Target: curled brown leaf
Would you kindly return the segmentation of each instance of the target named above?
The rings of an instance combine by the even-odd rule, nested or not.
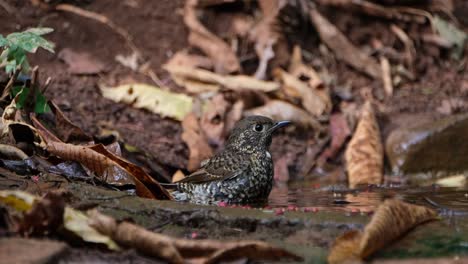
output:
[[[86,146],[76,145],[53,141],[47,141],[46,150],[55,155],[65,160],[70,160],[79,162],[98,176],[102,180],[110,184],[119,185],[135,185],[136,189],[137,195],[141,197],[156,199],[172,199],[171,195],[163,188],[150,176],[141,168],[112,153],[101,144]]]
[[[330,251],[328,258],[328,263],[342,263],[352,260],[362,260],[367,258],[377,251],[383,248],[396,239],[400,237],[416,226],[428,221],[437,219],[437,213],[433,210],[423,206],[412,205],[396,199],[389,199],[379,206],[371,220],[362,232],[354,230],[346,233],[337,239]]]
[[[346,166],[348,174],[348,180],[350,188],[354,188],[360,184],[379,184],[382,182],[383,174],[383,148],[380,136],[380,132],[374,112],[373,108],[370,102],[366,102],[363,107],[361,113],[361,117],[353,136],[347,147],[345,154]]]

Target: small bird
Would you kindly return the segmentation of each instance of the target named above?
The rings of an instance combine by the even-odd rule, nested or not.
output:
[[[271,144],[273,132],[291,123],[287,121],[274,122],[272,119],[262,116],[250,116],[243,119],[236,124],[227,141],[224,150],[218,153],[211,158],[203,162],[200,169],[183,179],[175,183],[177,191],[173,193],[176,200],[183,200],[200,204],[212,204],[218,202],[224,202],[228,204],[261,204],[266,202],[272,188],[273,182],[274,170],[272,157],[268,150]]]

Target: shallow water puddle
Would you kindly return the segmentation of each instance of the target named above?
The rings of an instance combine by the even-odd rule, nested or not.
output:
[[[468,215],[468,189],[428,187],[406,188],[373,187],[355,190],[350,190],[342,188],[323,188],[319,186],[304,183],[298,184],[293,183],[288,186],[276,186],[272,191],[269,200],[269,206],[273,208],[291,207],[292,206],[299,208],[314,208],[319,210],[332,211],[361,212],[373,212],[384,199],[394,197],[399,198],[408,202],[435,208],[443,213]]]

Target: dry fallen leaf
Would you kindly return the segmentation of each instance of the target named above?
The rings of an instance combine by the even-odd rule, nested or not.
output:
[[[182,136],[183,141],[187,144],[190,153],[187,168],[190,171],[194,171],[200,167],[200,163],[204,160],[212,156],[213,152],[207,141],[206,136],[205,136],[195,115],[196,114],[191,113],[185,117],[185,118],[182,122],[183,131]]]
[[[341,148],[348,137],[351,133],[348,123],[344,115],[340,113],[335,113],[330,116],[329,127],[329,133],[331,136],[331,142],[329,147],[322,152],[317,161],[318,165],[321,166],[325,164],[328,159],[334,158]]]
[[[294,76],[299,79],[305,78],[309,88],[313,90],[315,94],[319,96],[325,104],[325,112],[329,113],[332,109],[332,104],[328,86],[327,88],[319,75],[311,66],[304,64],[302,57],[302,51],[299,45],[294,46],[288,70],[288,72]]]
[[[186,177],[184,173],[181,170],[177,170],[172,177],[172,182],[174,182],[172,183],[177,182],[185,178]]]
[[[106,87],[101,85],[100,88],[103,96],[108,99],[118,102],[126,103],[138,108],[143,108],[165,117],[170,117],[180,121],[192,110],[193,100],[192,98],[184,94],[180,94],[162,90],[161,89],[150,85],[139,83],[127,84],[112,88]]]
[[[95,211],[91,211],[91,225],[104,234],[108,235],[120,244],[133,248],[146,255],[161,258],[171,263],[186,263],[192,259],[198,263],[219,263],[225,261],[231,261],[243,258],[255,260],[290,260],[301,261],[302,258],[290,252],[260,241],[238,241],[234,242],[210,240],[199,240],[179,239],[152,232],[134,224],[127,222],[118,223],[112,218]]]
[[[211,91],[216,91],[222,87],[232,90],[255,90],[265,92],[270,92],[279,89],[279,83],[259,80],[246,75],[228,75],[224,76],[205,70],[182,66],[170,65],[164,65],[163,68],[169,72],[176,83],[181,86],[186,87],[188,91],[196,93],[198,92]]]
[[[61,222],[66,230],[73,232],[76,235],[80,237],[85,241],[93,243],[102,243],[112,250],[120,250],[119,246],[110,238],[97,231],[89,225],[89,220],[86,214],[69,207],[62,208],[62,210],[57,210],[57,205],[61,206],[61,201],[49,201],[52,199],[62,199],[61,196],[54,195],[41,199],[40,198],[23,191],[0,191],[0,202],[10,206],[14,209],[20,212],[25,212],[31,214],[34,207],[39,207],[35,204],[39,204],[42,212],[37,218],[30,220],[36,225],[41,225],[41,222],[50,223],[49,227],[57,230],[61,225],[57,223],[58,219],[56,218],[61,212]],[[54,218],[51,219],[45,218],[49,215]],[[55,225],[51,225],[53,221]]]
[[[302,104],[305,109],[311,114],[315,116],[320,116],[325,112],[327,105],[322,99],[314,90],[315,89],[308,86],[308,85],[297,78],[291,74],[288,73],[283,70],[278,68],[274,72],[275,77],[280,80],[283,84],[285,86],[289,89],[295,90],[299,94],[302,99]]]
[[[351,260],[363,260],[367,258],[377,251],[383,248],[393,241],[400,237],[416,226],[428,221],[437,219],[437,213],[433,210],[426,207],[409,204],[396,199],[389,199],[379,206],[371,220],[362,232],[354,230],[346,233],[337,239],[330,251],[328,258],[328,263],[344,263]]]
[[[339,31],[336,27],[323,16],[314,7],[310,11],[310,16],[311,20],[319,34],[321,39],[334,53],[337,57],[356,69],[366,74],[375,79],[381,79],[381,74],[379,64],[371,57],[356,47],[348,40],[344,34]]]
[[[50,125],[46,128],[51,129],[55,132],[54,134],[64,142],[69,143],[89,143],[93,141],[93,138],[88,135],[79,127],[70,121],[63,113],[60,109],[54,102],[50,101],[49,104],[51,110],[54,115],[55,120],[53,128]]]
[[[349,187],[354,188],[360,184],[379,184],[382,182],[383,174],[383,147],[381,141],[379,129],[373,108],[370,102],[366,102],[362,107],[361,116],[359,122],[352,138],[348,145],[345,153],[346,165],[348,176]]]
[[[108,150],[101,144],[86,146],[75,145],[52,141],[47,141],[45,148],[47,151],[63,159],[75,161],[79,162],[88,169],[95,173],[99,178],[107,183],[117,185],[135,185],[137,195],[141,197],[156,199],[172,199],[171,195],[163,188],[150,176],[141,168],[115,155]]]
[[[198,67],[206,69],[210,69],[213,68],[213,64],[211,60],[207,57],[202,56],[198,55],[189,54],[187,50],[183,50],[175,53],[165,64],[166,65],[170,65],[188,67],[196,68]]]
[[[315,118],[305,111],[293,105],[283,101],[277,100],[272,100],[264,105],[256,108],[250,109],[245,112],[246,115],[261,115],[269,117],[275,120],[288,120],[300,125],[313,128],[320,131],[321,125]]]
[[[68,70],[70,73],[79,75],[92,74],[96,74],[104,71],[104,64],[90,54],[85,52],[78,52],[68,48],[64,48],[58,55],[59,59],[63,60],[69,67]]]
[[[215,72],[223,74],[236,72],[240,71],[240,65],[236,55],[229,45],[205,28],[198,19],[197,14],[197,10],[198,0],[189,0],[185,2],[184,15],[184,22],[190,31],[188,40],[190,44],[198,48],[211,58],[214,64]]]

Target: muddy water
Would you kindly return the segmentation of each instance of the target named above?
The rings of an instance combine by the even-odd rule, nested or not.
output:
[[[455,214],[468,215],[468,189],[452,188],[425,187],[411,188],[379,188],[375,187],[356,190],[348,190],[345,188],[320,187],[322,186],[302,182],[301,184],[295,183],[285,186],[276,186],[271,193],[269,201],[269,206],[275,208],[296,206],[300,208],[308,208],[312,210],[342,211],[355,212],[372,212],[384,199],[394,197],[413,203],[432,207],[446,214]]]

